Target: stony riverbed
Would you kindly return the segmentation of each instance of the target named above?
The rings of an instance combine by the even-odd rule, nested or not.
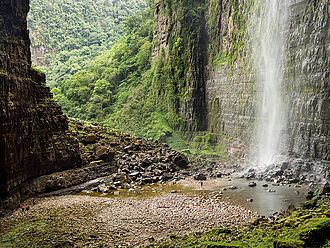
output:
[[[157,242],[160,240],[190,233],[205,231],[212,227],[221,226],[241,226],[252,220],[255,216],[251,211],[216,199],[201,196],[183,195],[175,193],[169,193],[145,199],[123,198],[109,198],[78,195],[69,195],[45,198],[34,201],[30,200],[26,203],[30,207],[26,209],[19,209],[10,216],[3,219],[0,224],[0,247],[112,247],[120,245],[124,247],[135,247]]]

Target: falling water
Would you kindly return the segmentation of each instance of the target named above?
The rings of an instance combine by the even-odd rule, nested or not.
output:
[[[277,158],[281,151],[281,144],[286,126],[286,108],[282,93],[283,75],[283,70],[285,50],[285,32],[288,19],[288,0],[260,0],[260,14],[255,25],[254,32],[257,35],[254,43],[254,58],[256,58],[256,64],[258,87],[258,98],[257,135],[257,164],[260,167],[275,163]]]

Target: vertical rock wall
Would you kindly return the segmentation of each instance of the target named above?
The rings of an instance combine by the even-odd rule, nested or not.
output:
[[[288,32],[287,71],[287,78],[286,83],[288,95],[290,124],[289,129],[289,148],[295,156],[309,157],[330,160],[330,0],[302,0],[294,2],[291,8],[291,20]]]
[[[31,68],[30,47],[29,33],[27,29],[26,18],[29,7],[29,0],[0,0],[0,199],[14,192],[19,193],[19,185],[28,180],[35,177],[77,165],[81,159],[78,150],[78,143],[66,133],[68,126],[67,119],[62,113],[60,108],[52,99],[49,89],[45,84],[45,76]]]
[[[184,122],[182,129],[189,131],[195,131],[206,130],[207,121],[206,103],[205,99],[206,95],[205,87],[206,79],[206,69],[208,61],[207,50],[207,35],[205,15],[205,4],[203,0],[186,0],[160,1],[158,0],[154,2],[155,7],[154,22],[154,46],[152,54],[155,63],[161,63],[160,68],[157,72],[161,79],[154,81],[157,97],[161,102],[157,104],[171,106],[166,112],[173,111],[181,117]],[[167,81],[162,78],[162,74],[166,75]]]
[[[255,76],[252,67],[253,65],[249,54],[249,50],[247,42],[249,40],[248,31],[248,23],[251,5],[249,1],[240,0],[228,1],[211,0],[208,6],[207,25],[208,23],[209,40],[208,49],[211,62],[209,65],[209,78],[206,84],[208,115],[208,129],[215,133],[223,133],[230,137],[247,142],[253,136],[254,120],[256,112],[255,101],[256,97]]]
[[[330,109],[330,85],[329,81],[330,55],[330,0],[295,0],[290,3],[291,18],[287,35],[288,39],[287,48],[287,60],[285,84],[286,99],[289,112],[288,149],[290,154],[294,157],[312,158],[330,160],[330,127],[329,123]],[[253,63],[253,57],[249,55],[248,41],[253,38],[248,33],[242,22],[235,22],[235,13],[239,13],[241,21],[247,23],[249,19],[249,13],[253,14],[254,10],[250,1],[236,1],[211,1],[209,13],[209,31],[214,33],[210,36],[209,52],[220,54],[220,66],[214,66],[207,82],[207,97],[209,120],[208,128],[215,132],[222,132],[232,137],[241,139],[248,143],[252,141],[254,133],[254,120],[256,112],[256,96],[257,92],[254,71],[250,68]],[[230,49],[240,51],[233,64],[230,64]],[[243,47],[237,46],[242,40]],[[216,13],[211,14],[213,9],[217,9]],[[212,60],[217,60],[216,55]]]
[[[162,53],[165,61],[172,61],[180,57],[179,63],[173,67],[171,73],[175,74],[179,69],[178,65],[184,65],[185,69],[180,77],[175,77],[170,85],[174,86],[176,96],[185,96],[178,99],[180,114],[187,122],[189,131],[207,130],[241,140],[248,144],[253,142],[255,119],[257,110],[256,101],[257,90],[255,74],[253,67],[254,60],[249,45],[250,40],[255,38],[249,30],[249,23],[252,15],[258,15],[258,9],[252,0],[211,0],[207,1],[177,0],[170,1],[155,1],[155,37],[153,54],[155,59]],[[288,150],[293,157],[315,158],[330,160],[330,128],[329,124],[330,106],[329,65],[330,51],[330,12],[330,0],[294,0],[289,1],[291,16],[289,28],[287,32],[288,41],[287,46],[287,62],[285,84],[286,99],[289,111]],[[179,50],[177,46],[180,36],[183,40],[182,45]],[[205,124],[201,125],[199,120],[204,120]]]

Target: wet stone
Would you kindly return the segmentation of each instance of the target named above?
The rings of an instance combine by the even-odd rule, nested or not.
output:
[[[120,185],[122,184],[121,181],[117,181],[112,184],[116,187],[122,186]]]
[[[98,138],[95,134],[91,134],[87,135],[83,140],[83,143],[86,144],[92,144],[96,142]]]
[[[141,173],[137,171],[130,173],[129,176],[134,177],[138,177]]]
[[[180,154],[181,155],[177,155],[174,159],[173,163],[180,168],[187,168],[188,164],[189,164],[188,160],[185,156]]]
[[[254,182],[251,182],[247,185],[250,187],[256,187],[258,185]]]
[[[207,180],[207,179],[206,175],[202,173],[199,173],[195,175],[194,178],[196,180],[203,181]]]

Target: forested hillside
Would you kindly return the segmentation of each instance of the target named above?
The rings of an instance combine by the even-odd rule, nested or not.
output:
[[[199,99],[195,95],[200,93],[189,90],[191,87],[188,82],[198,81],[204,68],[196,70],[192,68],[192,61],[205,59],[204,55],[199,55],[196,49],[199,45],[200,33],[195,30],[201,24],[203,7],[194,12],[194,6],[181,4],[177,5],[178,11],[174,18],[180,23],[188,22],[192,25],[183,27],[181,31],[170,36],[168,44],[171,54],[164,54],[158,51],[160,43],[157,39],[160,34],[159,30],[153,30],[155,26],[159,28],[160,24],[154,23],[153,6],[149,1],[149,6],[144,8],[142,1],[133,1],[130,16],[124,1],[111,2],[116,11],[96,14],[97,3],[89,5],[95,15],[88,14],[88,18],[82,22],[87,28],[82,30],[81,25],[77,25],[76,17],[72,18],[72,28],[76,31],[65,30],[65,32],[51,37],[53,27],[47,27],[47,35],[41,35],[37,33],[36,20],[40,20],[34,15],[30,15],[30,26],[32,30],[32,42],[34,47],[40,50],[46,44],[61,51],[48,54],[49,65],[46,69],[48,80],[55,98],[68,116],[95,122],[140,136],[168,142],[178,149],[186,149],[185,132],[195,128],[190,125],[180,112],[185,108],[191,109],[190,105],[199,103],[190,103],[191,99]],[[208,154],[223,154],[223,146],[218,144],[217,137],[211,133],[195,133],[191,151],[199,150]],[[62,3],[65,8],[84,9],[68,3]],[[192,114],[196,115],[205,114],[202,105],[200,111]],[[99,17],[112,12],[112,16],[106,16],[104,20]],[[85,13],[69,9],[70,13]],[[168,4],[169,12],[173,12],[172,6]],[[152,57],[152,47],[157,53]],[[205,66],[206,61],[201,61],[201,67]],[[109,30],[107,23],[115,28]],[[145,9],[133,14],[137,9]],[[203,126],[202,122],[195,126]],[[96,33],[97,28],[102,31]],[[71,38],[66,40],[65,35]],[[37,12],[42,14],[42,9]]]
[[[117,116],[126,108],[128,103],[139,101],[137,92],[142,90],[144,83],[150,79],[151,55],[152,31],[152,22],[150,10],[147,10],[124,20],[125,24],[123,28],[124,34],[110,49],[98,56],[87,65],[86,69],[82,69],[66,80],[58,82],[58,86],[53,89],[53,93],[65,112],[70,116],[86,120],[102,122],[108,125],[114,126],[132,114],[132,109],[124,116]],[[122,123],[127,128],[129,128],[129,123]],[[141,99],[139,106],[145,102]],[[135,96],[133,101],[132,97]]]
[[[138,11],[143,10],[146,6],[146,0],[85,0],[81,1],[59,0],[31,0],[28,21],[32,46],[33,63],[41,68],[47,73],[47,81],[50,86],[56,86],[58,82],[65,79],[70,75],[82,69],[96,56],[101,52],[109,48],[112,44],[123,32],[121,24],[126,17]]]

